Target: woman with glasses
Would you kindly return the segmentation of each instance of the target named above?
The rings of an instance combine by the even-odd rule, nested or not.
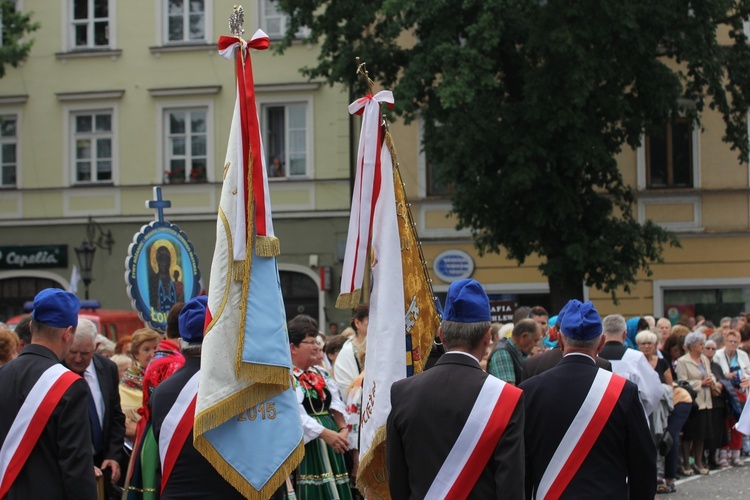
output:
[[[292,371],[303,427],[305,446],[305,455],[296,472],[296,495],[298,500],[316,499],[337,500],[352,500],[351,491],[343,453],[348,450],[346,411],[335,382],[324,368],[317,366],[321,353],[317,340],[319,334],[317,322],[309,316],[298,315],[288,323],[288,330],[293,367]]]

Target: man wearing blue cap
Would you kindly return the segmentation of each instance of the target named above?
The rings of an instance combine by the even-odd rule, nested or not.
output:
[[[562,345],[564,357],[557,366],[523,382],[520,387],[524,392],[526,416],[525,444],[526,448],[526,498],[598,499],[603,497],[609,500],[654,498],[656,491],[656,453],[636,385],[622,377],[597,367],[594,358],[604,344],[601,319],[593,304],[573,300],[568,303],[558,319],[561,333],[559,340]]]
[[[31,324],[31,344],[27,345],[16,359],[0,368],[0,487],[0,498],[12,500],[42,499],[97,499],[88,411],[88,390],[86,381],[60,364],[71,344],[78,322],[79,300],[71,293],[58,289],[46,289],[35,296]]]
[[[158,386],[151,397],[150,402],[154,436],[158,444],[161,470],[161,499],[180,498],[194,498],[198,499],[219,498],[225,499],[242,498],[239,492],[226,482],[206,459],[193,446],[192,417],[186,423],[179,418],[186,413],[197,392],[207,300],[207,296],[199,296],[192,299],[186,303],[179,314],[178,321],[182,352],[185,359],[185,365]],[[189,425],[190,431],[181,443],[179,437],[181,433],[176,423]],[[193,397],[178,397],[183,393]],[[188,405],[181,405],[184,400]],[[175,452],[169,453],[172,448]]]
[[[524,499],[524,446],[523,442],[524,412],[520,390],[484,372],[478,363],[490,343],[491,329],[489,300],[481,285],[474,280],[468,279],[451,283],[439,333],[447,351],[432,368],[418,375],[394,383],[391,389],[391,410],[387,423],[387,463],[390,493],[394,499],[422,498],[427,499],[459,498],[478,499]]]

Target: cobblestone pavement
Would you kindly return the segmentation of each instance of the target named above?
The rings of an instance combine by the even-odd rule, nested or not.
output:
[[[732,467],[711,471],[708,476],[693,476],[676,481],[677,492],[670,494],[656,496],[662,500],[674,500],[684,498],[718,499],[727,500],[741,499],[746,500],[750,499],[750,459],[745,458],[745,467]]]

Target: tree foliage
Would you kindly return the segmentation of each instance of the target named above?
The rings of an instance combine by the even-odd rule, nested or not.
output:
[[[505,252],[520,263],[534,253],[542,256],[541,272],[549,279],[554,308],[582,292],[581,282],[609,292],[635,284],[639,270],[650,274],[650,264],[661,261],[664,245],[678,245],[676,237],[650,221],[640,225],[633,212],[636,190],[624,182],[615,158],[625,147],[638,148],[643,134],[663,129],[675,116],[686,116],[698,122],[706,105],[722,114],[726,128],[725,138],[744,163],[748,154],[747,110],[750,103],[750,50],[742,26],[750,11],[750,0],[434,0],[279,0],[280,7],[292,16],[283,51],[301,26],[309,28],[309,41],[321,43],[317,65],[302,69],[307,76],[362,87],[354,72],[356,55],[367,61],[371,78],[394,91],[397,111],[410,121],[419,113],[425,125],[424,149],[430,158],[439,160],[441,179],[452,184],[452,206],[461,227],[471,228],[479,252]],[[725,33],[730,43],[719,44],[717,36]]]
[[[33,39],[23,40],[23,36],[36,30],[39,28],[39,24],[31,21],[32,14],[28,13],[17,12],[15,2],[0,0],[0,21],[2,24],[2,38],[0,45],[0,79],[5,75],[5,68],[7,64],[16,67],[27,58],[33,43]]]

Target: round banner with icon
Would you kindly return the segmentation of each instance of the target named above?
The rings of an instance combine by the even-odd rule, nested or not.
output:
[[[149,224],[144,226],[136,233],[128,250],[125,278],[128,294],[134,308],[147,325],[162,332],[166,330],[167,315],[172,307],[179,302],[186,302],[201,293],[200,272],[192,243],[187,239],[187,235],[176,225],[163,220],[163,208],[169,206],[169,202],[162,201],[160,188],[155,188],[157,201],[146,202],[148,207],[157,209],[157,219]]]

